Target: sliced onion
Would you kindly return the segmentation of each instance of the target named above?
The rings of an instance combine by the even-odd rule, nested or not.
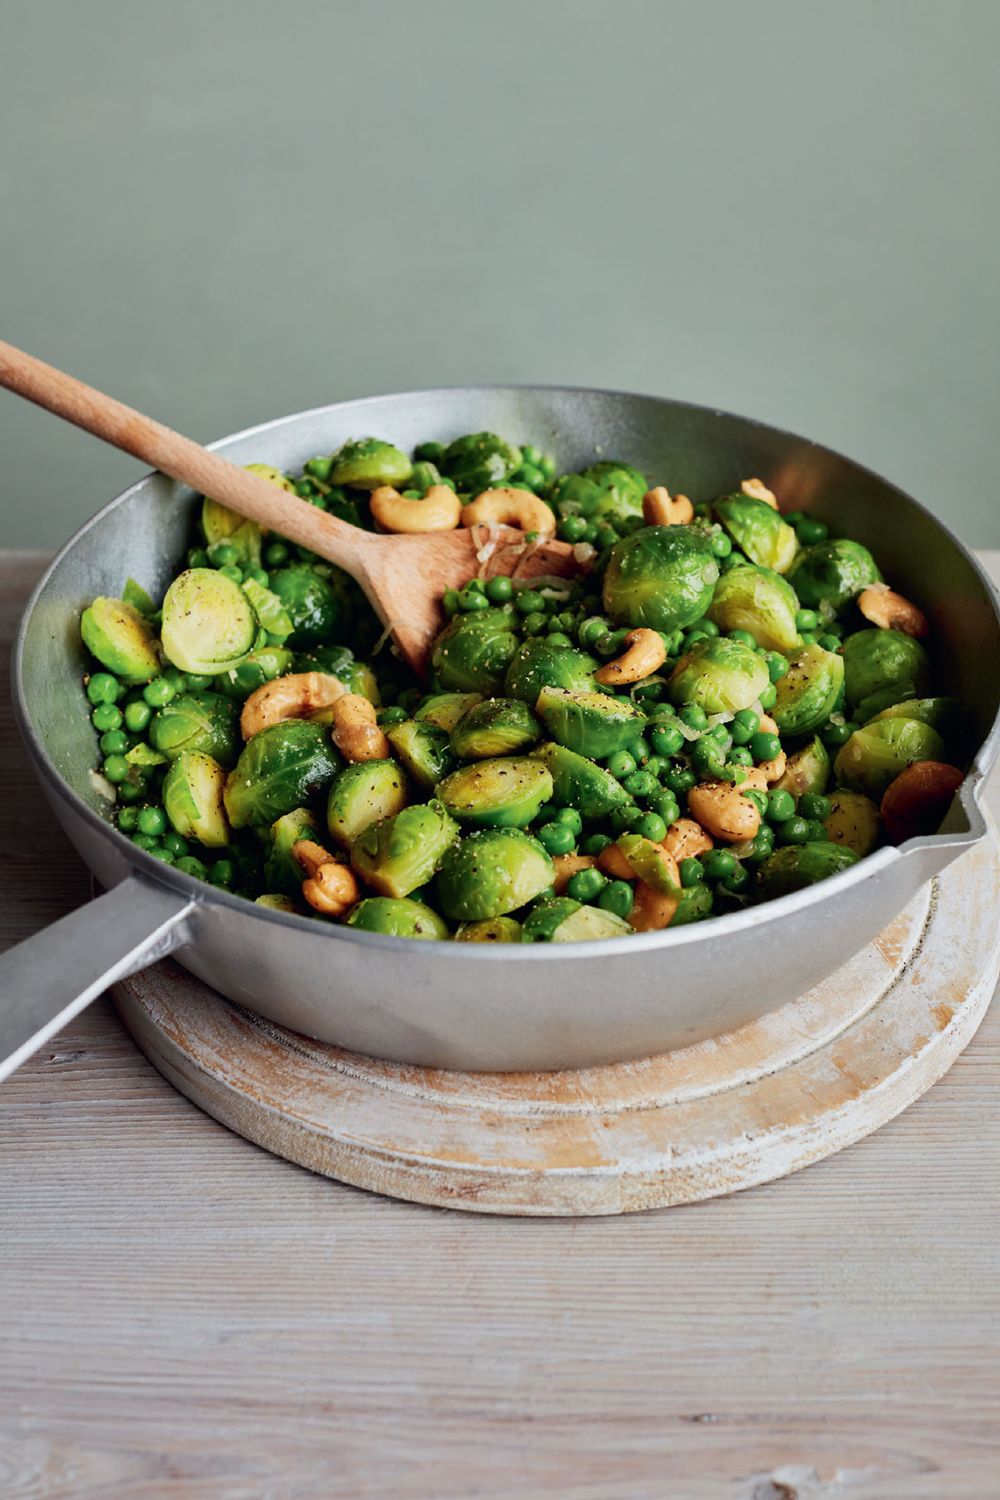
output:
[[[115,803],[117,795],[113,786],[105,777],[95,770],[91,769],[88,773],[91,784],[100,797],[111,803]]]
[[[575,561],[582,566],[589,564],[597,554],[597,549],[591,543],[585,542],[581,542],[573,545],[573,556]]]

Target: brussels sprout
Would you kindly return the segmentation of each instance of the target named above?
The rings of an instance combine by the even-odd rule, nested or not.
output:
[[[798,550],[798,542],[794,529],[784,521],[778,511],[764,501],[741,493],[736,493],[724,497],[715,503],[714,510],[733,541],[753,563],[783,574],[787,573]]]
[[[125,682],[138,683],[147,681],[158,674],[160,667],[154,634],[145,619],[134,606],[122,600],[102,596],[95,599],[81,616],[81,636],[86,647],[101,664]]]
[[[344,486],[371,491],[385,484],[401,490],[412,475],[412,464],[407,455],[390,443],[374,438],[367,438],[346,442],[333,457],[330,479],[334,486]]]
[[[451,747],[460,758],[467,759],[479,759],[510,754],[536,743],[542,736],[541,726],[529,707],[517,698],[490,698],[470,708],[451,731]]]
[[[514,918],[505,916],[491,919],[486,919],[461,925],[455,934],[455,940],[463,942],[519,943],[523,940],[521,924]]]
[[[674,881],[672,868],[668,866],[666,853],[662,845],[644,836],[633,833],[626,833],[618,841],[618,847],[637,877],[659,893],[680,896],[680,889]]]
[[[604,516],[613,516],[619,520],[642,516],[642,501],[648,486],[645,475],[627,464],[601,460],[580,472],[561,476],[552,489],[551,500],[561,515],[579,514],[591,520]]]
[[[196,751],[187,751],[173,761],[164,779],[162,791],[163,805],[173,829],[184,837],[195,838],[208,847],[221,847],[229,844],[230,834],[223,798],[226,776],[224,768],[210,756]]]
[[[527,904],[553,883],[554,868],[551,858],[536,840],[517,828],[479,830],[452,846],[445,857],[437,881],[439,904],[447,917],[456,921],[477,921],[505,915]]]
[[[523,827],[529,824],[545,802],[551,799],[553,792],[552,774],[538,759],[530,758],[502,757],[482,760],[455,770],[438,785],[437,794],[447,810],[464,823],[492,827]]]
[[[163,601],[161,636],[165,656],[180,670],[200,675],[216,675],[237,666],[253,649],[258,633],[258,622],[254,609],[241,587],[219,571],[205,568],[185,570],[172,582]]]
[[[603,601],[606,612],[619,624],[632,627],[645,626],[667,633],[685,627],[705,614],[720,574],[708,533],[687,525],[642,528],[614,545],[603,581]]]
[[[426,883],[437,871],[448,849],[459,838],[459,828],[440,801],[413,805],[368,827],[356,838],[351,851],[351,862],[357,873],[380,893],[394,897],[404,897]]]
[[[317,820],[309,810],[299,806],[274,821],[269,831],[269,842],[264,861],[264,877],[268,886],[277,891],[291,895],[299,895],[305,875],[302,868],[292,852],[295,844],[301,840],[317,841],[319,831]]]
[[[522,940],[526,942],[550,942],[561,943],[596,940],[630,935],[633,930],[629,924],[617,915],[601,908],[582,904],[570,898],[562,897],[539,903],[526,918],[523,928]]]
[[[122,601],[136,609],[145,619],[150,619],[158,614],[155,604],[147,592],[130,576],[126,581],[122,593]]]
[[[792,656],[788,672],[777,683],[776,700],[771,713],[781,733],[796,736],[810,734],[825,722],[840,700],[844,682],[844,662],[840,656],[813,643]]]
[[[877,844],[880,833],[880,815],[877,805],[863,794],[844,790],[834,790],[829,797],[830,809],[824,823],[828,839],[833,843],[849,848],[859,857],[867,856]]]
[[[870,628],[858,631],[846,637],[843,647],[845,674],[845,692],[848,703],[863,721],[904,699],[919,697],[926,685],[929,673],[926,652],[919,642],[902,632],[891,629]]]
[[[519,468],[522,460],[521,451],[491,432],[480,432],[457,438],[447,446],[440,463],[441,471],[453,480],[458,490],[464,493],[477,494],[489,488],[501,485]]]
[[[144,742],[139,742],[126,752],[125,758],[129,765],[145,768],[149,768],[168,764],[168,757]]]
[[[508,697],[518,698],[533,708],[543,687],[555,687],[573,691],[598,691],[594,674],[598,665],[597,661],[586,653],[567,646],[555,645],[543,637],[528,640],[518,648],[508,667],[503,688]]]
[[[791,893],[841,872],[857,862],[858,856],[852,849],[834,842],[817,841],[782,847],[763,862],[757,873],[757,894],[765,900]]]
[[[446,940],[450,930],[438,914],[422,902],[405,898],[382,897],[363,898],[352,910],[346,920],[346,926],[371,932],[400,937],[430,940]]]
[[[385,733],[397,757],[409,776],[419,785],[426,788],[434,787],[453,767],[455,763],[447,734],[432,724],[411,719],[391,726]]]
[[[526,943],[545,942],[552,941],[553,934],[560,924],[581,909],[581,903],[567,896],[549,898],[538,902],[527,915],[522,926],[522,941]]]
[[[957,733],[961,726],[962,713],[959,700],[951,697],[926,697],[905,699],[881,710],[874,715],[874,720],[879,721],[891,718],[903,718],[916,719],[928,724],[946,738]]]
[[[942,760],[944,753],[944,743],[939,734],[929,725],[915,719],[889,718],[872,722],[854,732],[838,753],[834,765],[835,776],[839,784],[848,789],[865,793],[877,803],[890,782],[909,765],[918,760]]]
[[[233,826],[238,828],[271,822],[294,809],[325,787],[343,763],[323,727],[304,720],[292,720],[269,726],[261,731],[245,746],[226,784],[225,795],[226,810]]]
[[[552,739],[572,750],[593,759],[602,759],[626,748],[641,736],[647,722],[645,715],[629,701],[598,692],[570,692],[559,688],[545,687],[539,695],[536,707]]]
[[[350,632],[353,612],[346,576],[336,570],[329,579],[322,577],[308,564],[303,563],[281,568],[271,574],[270,587],[291,620],[293,629],[286,643],[296,651],[326,641],[330,641]]]
[[[216,500],[206,497],[202,502],[201,527],[208,548],[224,542],[237,549],[239,564],[244,568],[261,566],[261,528],[257,523],[226,507]],[[247,465],[247,469],[289,491],[294,492],[294,486],[281,472],[262,465]]]
[[[825,540],[800,552],[787,576],[803,606],[815,609],[825,604],[839,611],[867,586],[882,579],[872,554],[860,543],[846,539]]]
[[[711,888],[704,884],[698,884],[682,890],[677,906],[668,924],[671,929],[701,920],[711,915],[714,903]]]
[[[183,692],[155,714],[149,727],[149,737],[155,748],[171,759],[188,750],[197,750],[209,755],[228,769],[234,764],[240,750],[239,729],[239,709],[232,700],[215,692]]]
[[[824,793],[829,782],[831,765],[827,748],[819,737],[815,736],[805,745],[787,757],[785,772],[774,785],[778,788],[789,792],[796,797],[809,793]]]
[[[518,637],[514,631],[514,611],[508,606],[457,615],[437,638],[432,651],[432,666],[441,687],[448,690],[495,695],[500,692],[507,667],[518,646]]]
[[[297,914],[297,908],[293,900],[288,896],[278,893],[266,893],[256,897],[254,903],[267,909],[280,911],[289,914]]]
[[[554,799],[561,804],[577,809],[585,820],[602,818],[617,808],[629,805],[631,799],[618,780],[607,771],[587,758],[563,746],[550,742],[540,746],[532,756],[543,761],[552,775]]]
[[[297,672],[319,671],[336,677],[352,692],[368,698],[377,708],[380,704],[381,699],[376,676],[368,662],[355,659],[353,652],[344,645],[320,645],[295,656],[293,670]]]
[[[275,644],[282,644],[292,632],[293,627],[291,619],[277,595],[251,577],[245,579],[242,586],[254,609],[260,625],[270,636],[275,638]]]
[[[215,687],[228,697],[242,700],[265,683],[285,674],[293,667],[293,653],[282,646],[263,646],[253,651],[235,666],[216,676]]]
[[[680,705],[699,705],[706,713],[735,712],[748,708],[756,702],[769,684],[767,664],[759,653],[745,644],[722,637],[714,637],[698,641],[677,663],[669,679],[668,689],[671,700]]]
[[[387,759],[375,759],[351,764],[337,773],[329,790],[327,802],[327,824],[330,835],[340,845],[349,848],[360,834],[373,824],[398,813],[406,806],[407,792],[403,775],[394,761]]]
[[[802,645],[794,620],[799,606],[794,590],[780,574],[769,568],[747,565],[723,574],[716,586],[707,616],[724,632],[739,630],[748,632],[762,649],[789,654]]]
[[[449,734],[465,713],[477,704],[483,701],[481,694],[452,692],[434,694],[426,698],[414,714],[416,721],[429,723]]]

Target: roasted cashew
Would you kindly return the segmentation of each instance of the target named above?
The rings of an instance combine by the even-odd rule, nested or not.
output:
[[[628,919],[630,924],[636,932],[656,931],[667,927],[672,919],[679,905],[680,897],[659,892],[644,882],[639,881],[635,889],[633,906]]]
[[[613,843],[606,846],[597,858],[597,863],[600,870],[615,879],[633,881],[637,878],[634,871],[617,843]]]
[[[249,740],[265,728],[290,719],[307,718],[313,714],[329,708],[348,692],[343,683],[333,675],[314,671],[284,676],[264,684],[248,697],[241,712],[240,725],[244,739]]]
[[[358,901],[361,889],[351,869],[339,861],[321,846],[310,840],[299,840],[292,847],[292,853],[307,874],[302,886],[302,896],[314,909],[325,915],[339,917]]]
[[[875,584],[864,589],[857,598],[858,608],[864,617],[879,628],[895,629],[915,638],[925,638],[929,633],[929,625],[926,617],[919,608],[884,584]]]
[[[644,519],[648,525],[668,526],[674,524],[686,524],[692,521],[694,516],[693,504],[686,495],[678,495],[672,498],[665,486],[657,486],[647,491],[643,498],[642,506]]]
[[[487,490],[461,509],[461,523],[465,528],[479,524],[506,525],[550,536],[556,531],[556,518],[551,508],[530,491],[513,487],[501,487]]]
[[[555,873],[553,884],[556,895],[563,895],[570,879],[582,870],[594,867],[597,861],[594,857],[573,853],[554,857],[553,862]]]
[[[384,532],[414,534],[452,530],[458,526],[462,510],[461,503],[456,493],[446,485],[431,485],[423,499],[415,500],[406,499],[394,487],[386,485],[375,489],[370,496],[370,508],[373,519]]]
[[[376,711],[372,703],[361,694],[347,693],[333,705],[332,720],[332,737],[335,745],[349,762],[388,758],[390,751],[388,739],[377,724]]]
[[[679,864],[683,859],[695,857],[714,848],[714,841],[693,818],[680,818],[671,825],[663,842],[663,847]]]
[[[777,498],[771,490],[758,478],[752,478],[741,483],[741,490],[743,494],[763,501],[775,510],[779,509]]]
[[[630,630],[623,641],[628,649],[618,658],[608,662],[594,674],[597,682],[607,686],[620,686],[640,681],[654,673],[663,665],[667,658],[667,651],[661,636],[654,630],[644,627]]]
[[[742,842],[753,838],[759,830],[762,815],[752,800],[742,794],[747,782],[738,786],[725,782],[709,782],[692,787],[688,794],[688,806],[697,821],[714,837],[728,843]]]

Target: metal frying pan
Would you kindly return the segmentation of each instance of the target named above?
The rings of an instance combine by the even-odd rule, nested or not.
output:
[[[402,446],[488,428],[553,450],[562,469],[578,468],[598,457],[620,457],[697,499],[733,489],[744,476],[761,475],[788,505],[808,510],[871,547],[892,582],[919,602],[932,619],[940,680],[971,709],[973,765],[941,832],[881,851],[818,886],[747,910],[675,930],[583,944],[511,946],[417,942],[370,934],[265,909],[185,876],[139,849],[114,828],[90,773],[99,757],[81,689],[80,611],[96,594],[118,594],[128,574],[157,596],[184,554],[193,496],[162,476],[148,475],[100,511],[60,552],[31,597],[14,651],[14,708],[41,782],[65,830],[107,894],[0,957],[0,1076],[4,1076],[110,983],[168,954],[227,997],[285,1027],[355,1050],[420,1065],[495,1070],[577,1067],[650,1054],[733,1029],[785,1003],[836,969],[875,936],[928,880],[985,835],[979,795],[1000,743],[1000,616],[991,586],[973,558],[921,505],[872,473],[820,446],[763,424],[679,402],[588,389],[475,387],[386,396],[329,406],[262,425],[214,445],[237,462],[265,461],[289,468],[352,437],[374,432]]]

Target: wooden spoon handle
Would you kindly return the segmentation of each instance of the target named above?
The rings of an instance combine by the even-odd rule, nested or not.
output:
[[[363,568],[362,555],[374,537],[322,511],[165,426],[0,339],[0,384],[203,494],[207,494],[236,511],[314,551],[355,575]]]

